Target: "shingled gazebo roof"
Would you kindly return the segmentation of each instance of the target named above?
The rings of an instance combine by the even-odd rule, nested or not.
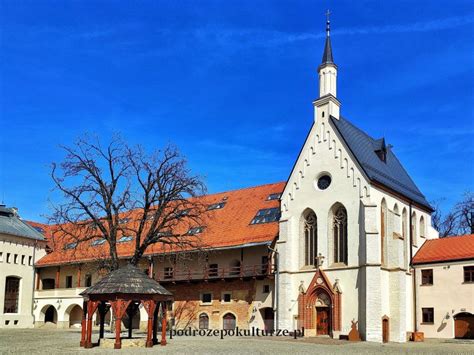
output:
[[[83,291],[80,295],[87,297],[87,296],[98,295],[109,295],[113,294],[118,295],[142,295],[165,296],[172,297],[172,293],[167,290],[155,280],[151,278],[138,268],[130,264],[129,264],[112,272],[103,278],[96,284]]]

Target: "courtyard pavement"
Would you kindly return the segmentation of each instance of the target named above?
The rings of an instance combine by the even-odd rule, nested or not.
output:
[[[79,348],[80,330],[33,329],[23,330],[1,330],[0,332],[0,354],[75,354],[79,353],[102,354],[160,353],[173,354],[290,354],[398,354],[402,353],[419,354],[474,354],[474,341],[441,340],[428,340],[422,343],[414,343],[398,344],[394,343],[382,344],[369,343],[365,342],[355,343],[319,338],[308,338],[295,340],[291,338],[258,338],[254,337],[230,338],[221,339],[213,337],[183,337],[173,338],[165,348],[158,345],[153,348],[131,348],[119,350],[105,349],[97,347],[90,349]],[[96,331],[93,335],[93,340],[97,339]]]

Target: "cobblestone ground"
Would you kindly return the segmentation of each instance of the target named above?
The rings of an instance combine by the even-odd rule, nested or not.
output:
[[[79,348],[80,332],[75,330],[31,329],[29,330],[0,330],[0,354],[68,354],[85,353],[89,354],[104,353],[116,354],[145,353],[188,354],[324,354],[396,354],[404,353],[417,354],[474,354],[474,341],[436,340],[428,340],[423,343],[389,344],[378,344],[362,342],[358,343],[350,343],[346,341],[336,341],[328,339],[314,338],[298,339],[298,340],[278,338],[269,339],[259,338],[226,338],[222,340],[218,338],[192,337],[173,338],[166,347],[156,346],[150,349],[142,348],[131,348],[119,350],[102,349],[98,347],[91,349]],[[93,333],[93,339],[97,339],[97,333]]]

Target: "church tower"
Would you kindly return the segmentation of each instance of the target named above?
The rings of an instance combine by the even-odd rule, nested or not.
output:
[[[339,120],[340,107],[340,103],[337,99],[337,66],[334,62],[331,44],[330,33],[330,22],[329,17],[330,11],[327,12],[326,33],[326,40],[321,64],[318,68],[319,82],[319,98],[313,102],[315,109],[315,121],[321,120],[322,121],[327,120],[331,116]]]

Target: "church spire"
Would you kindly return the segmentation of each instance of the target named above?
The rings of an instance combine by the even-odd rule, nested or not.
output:
[[[330,13],[329,10],[326,13],[326,40],[321,64],[318,69],[319,76],[320,96],[321,97],[328,95],[336,96],[336,89],[337,67],[334,62],[331,44],[330,35],[330,22],[329,17]]]
[[[326,25],[326,39],[324,51],[321,64],[334,63],[333,58],[331,43],[330,38],[330,18],[329,20],[330,11],[328,10],[326,14],[327,18]]]
[[[326,13],[326,38],[322,61],[318,68],[319,82],[319,98],[313,102],[315,109],[315,120],[325,121],[330,117],[332,117],[339,120],[340,103],[337,98],[337,67],[334,62],[330,37],[330,22],[329,17],[330,13],[328,9]]]

